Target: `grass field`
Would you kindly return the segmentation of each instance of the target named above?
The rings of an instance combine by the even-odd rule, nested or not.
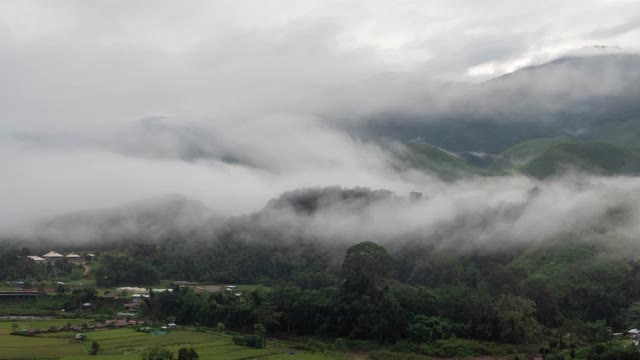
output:
[[[223,360],[261,359],[270,360],[292,359],[313,360],[346,359],[341,355],[328,355],[295,350],[291,350],[288,343],[280,341],[270,341],[268,349],[251,349],[233,344],[231,335],[210,332],[206,333],[185,329],[177,329],[165,335],[154,335],[138,332],[133,329],[121,329],[85,332],[88,340],[82,343],[77,343],[72,340],[75,333],[57,333],[45,334],[29,337],[10,335],[12,321],[0,321],[0,359],[51,359],[72,360],[89,359],[138,360],[145,349],[156,346],[167,347],[176,353],[180,347],[192,347],[198,352],[200,359]],[[65,325],[68,321],[74,324],[83,324],[83,320],[63,320],[17,321],[19,328],[34,328]],[[99,356],[87,356],[87,348],[93,340],[100,344]]]

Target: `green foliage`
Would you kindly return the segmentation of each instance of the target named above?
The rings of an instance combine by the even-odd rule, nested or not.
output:
[[[173,358],[173,353],[167,349],[162,348],[158,347],[153,347],[149,349],[142,353],[141,358],[143,360],[172,360]]]
[[[89,355],[97,355],[100,348],[99,344],[95,341],[94,340],[91,344],[91,346],[88,352]]]
[[[342,274],[346,281],[345,285],[348,291],[355,291],[359,293],[372,295],[375,292],[379,290],[383,282],[390,276],[392,264],[392,260],[385,248],[372,242],[363,242],[352,246],[348,249],[342,265]]]
[[[502,341],[519,344],[518,343],[530,342],[535,339],[541,333],[541,327],[534,317],[536,311],[534,302],[529,299],[513,295],[504,294],[496,302],[494,306],[494,311],[500,332],[500,337]]]
[[[373,351],[368,354],[367,357],[368,360],[430,360],[430,357],[417,354],[405,353],[401,353],[386,351]]]
[[[546,360],[565,360],[566,358],[564,354],[561,352],[557,351],[555,352],[551,352],[545,355],[544,358]]]
[[[216,331],[220,332],[224,332],[225,330],[225,326],[222,322],[218,322],[216,326]]]
[[[259,323],[254,325],[254,335],[260,339],[260,341],[258,345],[262,348],[266,348],[266,331],[265,326],[261,323]]]
[[[490,343],[474,341],[466,339],[455,339],[442,340],[438,340],[431,343],[420,345],[418,351],[422,354],[439,357],[466,357],[492,355],[499,355],[508,352],[501,348],[496,348],[496,345]]]
[[[417,315],[410,324],[408,330],[410,339],[414,342],[420,343],[423,342],[430,342],[436,340],[450,338],[453,334],[453,324],[449,321],[445,319],[437,317],[429,317],[422,315]]]
[[[254,348],[261,348],[262,346],[262,340],[259,336],[255,335],[237,335],[233,337],[233,341],[236,345],[249,347]]]
[[[199,356],[197,352],[192,348],[184,348],[184,347],[179,349],[178,354],[178,360],[198,360]]]
[[[114,256],[106,255],[101,257],[101,267],[95,271],[96,285],[104,287],[110,287],[126,285],[136,285],[155,284],[159,282],[159,274],[153,267],[140,256],[136,257]]]
[[[579,334],[585,338],[587,342],[591,344],[600,343],[608,341],[611,337],[611,330],[606,324],[605,320],[599,320],[592,322],[585,322],[578,330]]]
[[[31,337],[35,336],[34,334],[30,334],[25,332],[19,331],[12,331],[11,333],[10,331],[10,335],[20,336],[24,336]]]

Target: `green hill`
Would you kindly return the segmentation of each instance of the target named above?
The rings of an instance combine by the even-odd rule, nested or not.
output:
[[[410,143],[405,145],[406,149],[395,151],[395,155],[400,165],[405,168],[411,168],[432,173],[444,180],[453,180],[469,176],[481,176],[496,175],[493,173],[470,164],[464,159],[428,144],[420,143]]]
[[[434,174],[444,180],[454,180],[465,177],[474,176],[491,176],[512,173],[519,173],[538,178],[544,178],[558,174],[571,169],[602,175],[640,175],[640,151],[630,148],[609,143],[594,141],[584,141],[562,138],[540,138],[525,141],[516,145],[497,155],[483,155],[489,165],[481,167],[474,165],[468,157],[456,155],[428,144],[420,143],[414,143],[406,144],[402,150],[397,150],[393,153],[399,168],[410,168]]]
[[[523,164],[534,158],[554,146],[572,140],[561,138],[538,138],[534,139],[531,139],[518,144],[508,149],[500,155],[508,159],[515,164]]]
[[[574,141],[565,141],[553,144],[535,156],[519,168],[522,173],[539,178],[543,178],[557,174],[569,168],[605,175],[631,175],[640,174],[640,153],[634,150],[606,143],[588,141],[584,142]]]

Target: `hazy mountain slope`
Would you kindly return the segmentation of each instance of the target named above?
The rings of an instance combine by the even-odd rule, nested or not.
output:
[[[639,128],[640,112],[640,56],[618,54],[563,58],[541,65],[527,68],[478,84],[424,84],[416,85],[405,81],[407,87],[413,87],[409,100],[385,104],[393,95],[386,94],[387,88],[382,83],[366,93],[366,106],[379,99],[374,105],[375,111],[363,112],[357,115],[359,120],[351,125],[350,131],[368,138],[391,138],[405,142],[418,137],[423,141],[437,147],[456,152],[467,152],[471,151],[498,154],[521,142],[536,138],[564,137],[587,140],[615,140],[620,144],[631,145],[639,132],[626,133],[621,129]],[[350,101],[351,95],[341,101]]]
[[[32,228],[32,238],[62,243],[82,244],[100,242],[105,244],[130,240],[153,240],[175,236],[179,237],[195,233],[202,233],[216,222],[216,215],[200,202],[177,195],[171,195],[155,199],[149,199],[119,207],[104,209],[78,211],[57,216],[41,221]]]
[[[569,139],[563,138],[539,138],[525,141],[510,148],[501,153],[500,156],[508,158],[511,161],[516,164],[522,164],[541,154],[553,146],[567,141]]]
[[[624,146],[638,150],[640,147],[640,119],[634,119],[623,122],[616,122],[603,127],[596,132],[595,139],[617,145]]]
[[[494,173],[472,165],[466,159],[447,152],[425,143],[410,143],[406,145],[406,151],[397,151],[395,155],[400,165],[405,168],[411,168],[427,172],[445,180],[453,180],[470,176],[479,176],[495,175]]]
[[[569,168],[606,175],[640,174],[640,153],[630,149],[606,143],[589,141],[563,141],[552,145],[535,155],[519,168],[524,174],[540,178],[551,176],[559,173]]]
[[[565,138],[542,138],[528,140],[511,147],[499,155],[463,153],[458,156],[437,148],[428,144],[416,143],[406,144],[406,151],[393,153],[403,169],[411,168],[433,174],[444,180],[453,180],[473,176],[486,176],[513,173],[520,173],[538,178],[543,178],[560,174],[569,169],[602,175],[627,175],[640,174],[640,152],[630,148],[597,141],[584,141]],[[482,166],[476,166],[479,162]]]

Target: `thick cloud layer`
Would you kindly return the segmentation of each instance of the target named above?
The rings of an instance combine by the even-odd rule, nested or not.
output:
[[[640,6],[622,1],[555,1],[528,3],[493,1],[481,6],[472,1],[419,2],[325,1],[286,2],[232,1],[225,2],[119,1],[16,1],[0,2],[0,165],[2,170],[0,234],[12,234],[39,219],[86,209],[98,211],[172,193],[195,199],[220,216],[244,214],[258,210],[272,197],[291,189],[334,185],[388,189],[402,195],[415,190],[429,194],[429,202],[396,208],[392,205],[374,206],[352,219],[339,211],[313,220],[308,231],[331,224],[335,232],[344,233],[358,227],[361,237],[399,235],[397,224],[413,231],[435,231],[438,224],[454,224],[458,216],[496,212],[499,218],[509,216],[491,205],[498,198],[515,207],[535,184],[527,178],[473,179],[453,184],[442,183],[428,174],[410,170],[398,171],[381,144],[364,136],[359,122],[391,112],[420,116],[422,122],[440,121],[465,109],[470,97],[482,116],[509,123],[520,119],[504,115],[505,106],[530,110],[545,102],[561,93],[569,93],[568,100],[548,111],[560,111],[593,96],[620,99],[637,89],[638,69],[620,62],[593,79],[560,66],[551,81],[533,83],[527,76],[508,82],[536,94],[521,104],[494,94],[513,94],[513,88],[501,89],[500,83],[473,84],[530,65],[535,65],[567,54],[591,52],[632,53],[640,35],[635,24],[640,16]],[[636,187],[634,179],[592,180],[604,186],[589,185],[591,199],[610,196],[619,183],[627,190]],[[557,191],[558,196],[582,198],[572,181],[560,181],[547,185],[541,196]],[[522,236],[543,219],[525,216],[508,225],[511,236]],[[505,232],[498,221],[478,236],[479,242]],[[560,224],[550,223],[548,237],[567,230]],[[536,210],[534,201],[523,212]],[[591,47],[595,44],[610,45],[605,49]],[[575,221],[589,221],[589,213]],[[576,212],[570,209],[556,217]]]

